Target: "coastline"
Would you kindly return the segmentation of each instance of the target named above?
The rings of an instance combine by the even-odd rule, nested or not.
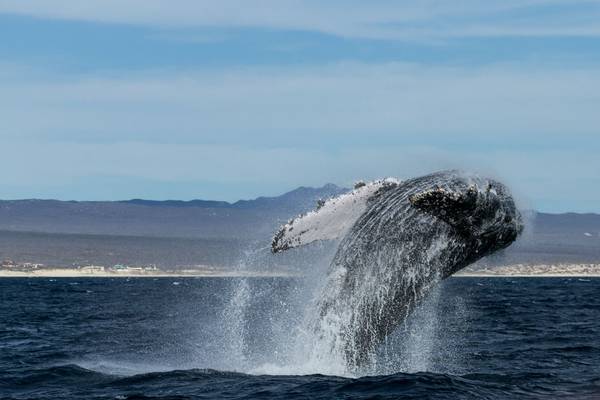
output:
[[[600,278],[600,273],[592,274],[570,273],[559,274],[553,273],[527,274],[498,274],[480,273],[474,272],[472,273],[458,273],[452,276],[454,278]]]
[[[519,264],[494,267],[487,267],[479,269],[468,269],[461,271],[454,275],[457,277],[550,277],[585,278],[600,277],[600,264],[592,263],[559,263],[555,264]]]
[[[5,278],[297,278],[303,275],[286,272],[243,272],[239,271],[223,272],[192,271],[178,272],[136,273],[129,272],[125,273],[97,272],[92,273],[66,269],[55,269],[51,270],[26,272],[24,271],[0,271],[0,279]],[[539,273],[495,273],[475,272],[460,272],[452,276],[452,278],[600,278],[600,272],[594,273],[568,272],[562,273],[541,272]]]
[[[170,278],[193,277],[208,278],[212,277],[217,278],[237,277],[258,278],[264,278],[283,277],[288,278],[297,277],[300,275],[289,272],[285,272],[221,271],[217,272],[211,271],[196,271],[188,270],[168,272],[164,271],[154,272],[94,272],[81,271],[73,269],[43,269],[45,270],[25,271],[8,271],[4,270],[0,271],[0,279],[3,278]]]

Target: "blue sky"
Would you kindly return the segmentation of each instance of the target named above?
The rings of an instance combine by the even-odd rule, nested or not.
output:
[[[157,199],[235,199],[278,194],[301,185],[319,186],[328,182],[349,186],[354,180],[393,176],[405,178],[444,168],[463,168],[499,177],[512,187],[522,206],[547,211],[600,212],[600,1],[371,1],[263,1],[112,0],[98,1],[0,0],[0,144],[0,198],[123,199],[138,197]]]

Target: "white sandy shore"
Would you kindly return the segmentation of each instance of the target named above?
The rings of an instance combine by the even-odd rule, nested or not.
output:
[[[600,278],[600,274],[578,274],[574,273],[554,274],[547,273],[539,274],[491,274],[479,273],[473,272],[475,273],[459,273],[452,276],[457,278],[468,277],[493,277],[504,278],[508,277],[513,278],[538,278],[542,277],[553,278],[557,278],[561,277],[566,278]]]
[[[29,271],[19,271],[4,269],[0,270],[0,278],[23,277],[58,278],[56,277],[75,278],[95,277],[108,278],[127,278],[194,277],[298,277],[302,275],[289,271],[275,271],[267,272],[224,270],[203,270],[199,269],[193,270],[168,271],[131,271],[109,272],[89,271],[66,268],[46,268]],[[519,264],[513,265],[463,270],[453,276],[456,277],[568,277],[589,278],[600,277],[600,264],[542,264],[532,265]]]
[[[469,270],[464,270],[454,275],[458,277],[551,277],[600,277],[600,264],[570,264],[565,263],[561,264],[536,264],[534,265],[520,264]]]
[[[20,277],[43,278],[84,278],[88,277],[111,278],[149,278],[172,277],[214,277],[218,278],[227,277],[296,277],[297,275],[290,272],[256,272],[234,271],[222,271],[216,272],[214,271],[188,270],[169,272],[164,271],[150,272],[91,272],[65,268],[66,269],[40,269],[32,271],[18,271],[0,270],[0,278]]]

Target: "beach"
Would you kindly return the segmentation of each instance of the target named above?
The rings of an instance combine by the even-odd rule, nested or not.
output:
[[[458,277],[553,277],[600,277],[600,264],[590,263],[560,263],[556,264],[519,264],[503,266],[480,268],[469,268],[461,271],[454,275]]]
[[[104,272],[97,271],[91,272],[68,268],[60,268],[52,269],[48,268],[29,271],[22,271],[0,270],[0,278],[91,278],[150,278],[173,277],[213,277],[217,278],[232,277],[291,277],[298,276],[290,272],[230,271],[181,270],[179,271],[122,271],[117,272],[103,271]]]
[[[136,277],[149,278],[172,277],[214,277],[218,278],[233,277],[300,277],[299,273],[291,271],[248,271],[229,269],[185,269],[168,271],[158,270],[106,270],[102,271],[71,268],[42,268],[28,271],[4,269],[0,269],[0,278],[24,277],[31,278],[84,278],[88,277],[101,278],[131,278]],[[600,264],[568,264],[541,264],[529,265],[523,264],[462,270],[452,276],[457,277],[600,277]]]

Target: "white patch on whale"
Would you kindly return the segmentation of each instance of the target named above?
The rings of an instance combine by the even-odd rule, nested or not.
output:
[[[388,178],[359,185],[352,191],[327,200],[317,209],[293,219],[281,227],[274,239],[281,250],[302,246],[319,240],[335,240],[345,236],[360,216],[366,211],[368,202],[381,188],[387,185],[397,185],[400,181],[393,178]]]

